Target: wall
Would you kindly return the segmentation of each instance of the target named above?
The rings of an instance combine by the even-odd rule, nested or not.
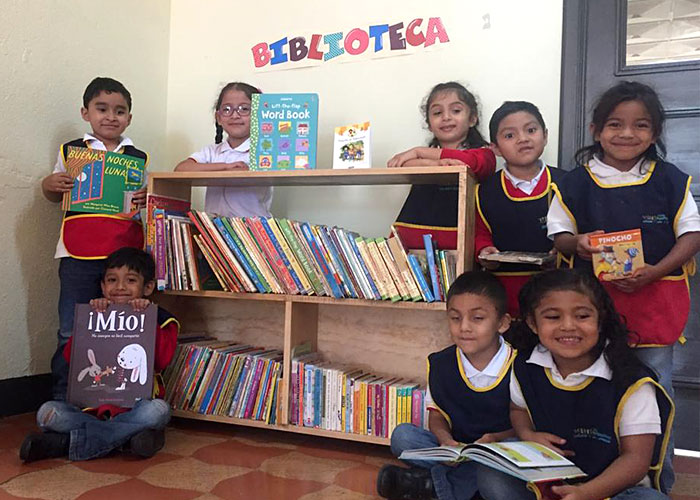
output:
[[[30,2],[18,0],[3,0],[0,22],[0,211],[3,215],[0,248],[0,274],[3,278],[0,290],[0,338],[0,380],[49,371],[49,361],[55,347],[58,322],[56,308],[58,293],[57,265],[53,255],[60,225],[59,208],[42,198],[40,180],[52,171],[59,145],[90,130],[79,114],[84,87],[97,75],[111,76],[123,82],[133,95],[133,122],[127,132],[137,144],[153,154],[153,167],[158,167],[165,150],[165,134],[170,0],[123,0],[119,2],[76,0]]]

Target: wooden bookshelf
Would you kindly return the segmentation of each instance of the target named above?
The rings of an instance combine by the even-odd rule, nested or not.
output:
[[[280,423],[271,426],[259,421],[201,414],[177,410],[173,416],[212,421],[386,445],[390,442],[386,438],[289,425],[289,401],[292,347],[307,341],[326,358],[381,374],[401,376],[425,383],[425,357],[450,343],[444,312],[445,303],[397,302],[294,295],[225,292],[221,291],[169,291],[159,294],[158,301],[179,318],[184,330],[211,332],[221,340],[234,340],[283,349],[283,379],[280,396],[282,403]],[[474,178],[467,168],[458,166],[389,169],[276,171],[262,172],[240,171],[216,172],[154,172],[149,174],[148,192],[190,200],[192,188],[204,186],[330,186],[440,184],[458,186],[458,222],[457,275],[470,268],[473,260],[474,208]]]

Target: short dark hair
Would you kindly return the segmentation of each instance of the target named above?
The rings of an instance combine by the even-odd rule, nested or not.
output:
[[[110,269],[118,268],[126,266],[130,270],[138,273],[144,278],[144,284],[151,282],[155,279],[155,264],[151,255],[144,251],[138,248],[128,247],[122,247],[111,254],[107,257],[105,265],[105,272]]]
[[[464,294],[472,294],[484,297],[490,300],[493,304],[499,316],[503,316],[507,311],[507,297],[505,289],[499,280],[491,273],[484,271],[468,271],[457,277],[448,290],[446,303],[448,307],[451,300],[456,296]]]
[[[113,93],[115,92],[121,94],[127,102],[128,110],[131,111],[132,105],[131,95],[122,83],[114,79],[107,77],[96,77],[87,86],[83,95],[83,106],[87,109],[91,100],[98,96],[100,92]]]
[[[497,144],[497,140],[498,128],[502,120],[511,114],[519,112],[525,112],[531,114],[538,122],[542,126],[543,130],[546,130],[546,125],[539,109],[532,103],[525,101],[505,101],[493,114],[489,123],[489,133],[491,143]]]

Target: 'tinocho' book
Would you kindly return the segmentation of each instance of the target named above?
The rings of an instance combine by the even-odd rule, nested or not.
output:
[[[592,259],[595,275],[602,281],[610,281],[630,277],[634,271],[644,266],[644,259],[640,229],[593,235],[589,236],[591,246],[600,248],[601,252],[592,254]]]
[[[145,311],[135,312],[130,305],[112,305],[103,313],[97,312],[88,304],[76,304],[68,387],[68,401],[81,408],[93,408],[105,404],[110,404],[123,407],[133,407],[137,399],[148,398],[152,395],[154,376],[153,372],[155,341],[157,322],[157,306],[151,304]]]
[[[138,209],[132,202],[133,193],[144,185],[146,164],[145,160],[128,155],[79,147],[69,146],[65,160],[66,171],[74,180],[74,185],[71,191],[64,193],[61,208],[68,211],[110,214],[129,214]]]
[[[370,122],[365,122],[335,128],[334,132],[333,155],[333,169],[339,169],[366,168],[371,168],[371,145]]]
[[[318,108],[318,94],[253,94],[251,106],[250,139],[250,170],[279,170],[312,169],[316,168]]]

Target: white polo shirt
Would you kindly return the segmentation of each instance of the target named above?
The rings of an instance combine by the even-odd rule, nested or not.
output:
[[[206,191],[205,204],[205,212],[214,213],[224,216],[259,216],[270,217],[270,209],[272,198],[272,188],[263,186],[245,187],[223,186],[209,186]],[[199,163],[233,163],[239,161],[249,164],[249,156],[250,140],[246,139],[242,144],[233,149],[226,139],[218,144],[212,144],[188,157]]]
[[[510,172],[507,167],[504,170],[504,174],[514,187],[518,189],[528,195],[531,195],[534,190],[539,182],[541,177],[544,172],[544,164],[541,160],[537,160],[540,165],[540,168],[536,176],[530,180],[521,179],[517,177]]]

